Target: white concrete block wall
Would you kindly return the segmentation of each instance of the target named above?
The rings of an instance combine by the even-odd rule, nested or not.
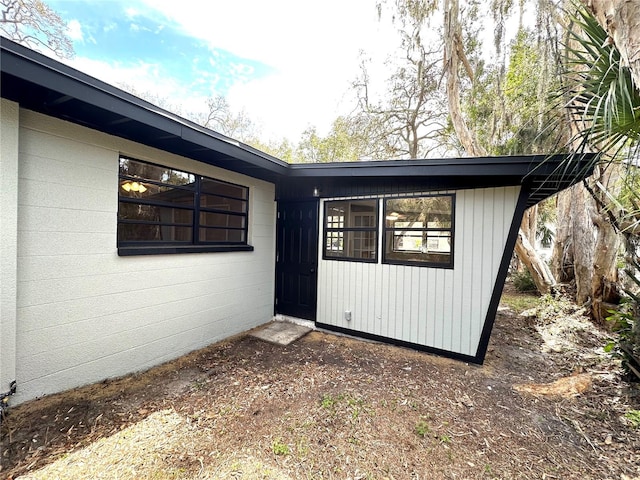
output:
[[[18,104],[0,98],[0,393],[8,392],[10,384],[15,378],[17,305],[16,301],[17,285],[17,271],[18,173],[19,113]]]
[[[28,111],[22,110],[20,120],[19,187],[16,377],[19,391],[13,403],[150,367],[269,321],[273,316],[276,209],[272,184],[209,166]],[[116,243],[118,196],[118,162],[120,153],[133,157],[244,185],[250,187],[249,242],[256,249],[252,252],[235,252],[118,257]]]
[[[475,355],[521,187],[494,188],[456,191],[455,207],[454,269],[449,269],[381,264],[382,238],[378,240],[378,264],[325,260],[319,253],[318,306],[317,322],[472,356]],[[352,312],[352,321],[346,321],[343,314],[348,310]],[[383,221],[381,217],[379,231]]]

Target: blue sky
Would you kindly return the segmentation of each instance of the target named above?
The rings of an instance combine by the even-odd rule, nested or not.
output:
[[[76,54],[70,65],[114,85],[128,84],[137,92],[150,94],[179,109],[180,113],[204,111],[206,97],[224,95],[235,111],[245,110],[258,126],[264,140],[286,138],[296,142],[305,128],[316,125],[321,133],[328,130],[334,118],[353,109],[353,97],[350,85],[357,75],[361,50],[383,58],[397,41],[390,24],[378,21],[374,0],[325,0],[313,3],[293,0],[237,0],[233,1],[163,0],[48,0],[48,4],[67,22]]]
[[[145,5],[134,2],[102,1],[52,0],[49,4],[77,28],[74,46],[77,56],[118,66],[153,65],[157,76],[172,78],[191,91],[204,95],[218,94],[227,95],[231,86],[237,83],[268,76],[274,69],[258,60],[238,56],[231,52],[208,44],[205,40],[191,36],[183,30],[179,24]],[[135,84],[135,78],[130,83]]]

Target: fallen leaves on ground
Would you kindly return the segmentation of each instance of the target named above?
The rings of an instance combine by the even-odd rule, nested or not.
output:
[[[285,348],[241,335],[142,373],[54,395],[12,408],[1,430],[2,477],[12,479],[69,478],[140,479],[403,479],[633,479],[640,476],[640,431],[624,415],[640,408],[638,388],[623,382],[621,369],[602,351],[605,336],[575,312],[556,316],[522,317],[503,307],[496,323],[485,365],[480,367],[409,350],[315,331]],[[567,337],[564,322],[570,325],[571,336]]]

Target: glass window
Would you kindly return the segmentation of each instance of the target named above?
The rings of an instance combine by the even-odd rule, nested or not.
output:
[[[384,255],[383,262],[388,263],[448,267],[453,267],[453,213],[454,195],[438,195],[434,196],[386,199],[384,205],[385,217],[384,240]]]
[[[352,200],[330,201],[325,202],[324,219],[324,258],[373,262],[377,261],[378,202],[375,198],[371,200]]]
[[[139,161],[121,156],[119,174],[118,247],[127,247],[179,245],[246,245],[248,224],[248,188],[183,171]]]

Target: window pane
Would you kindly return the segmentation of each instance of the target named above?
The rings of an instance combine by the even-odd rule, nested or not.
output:
[[[394,251],[416,252],[421,252],[423,248],[423,231],[401,230],[393,230],[393,243],[392,247]],[[396,222],[396,226],[400,223],[410,223],[408,222]]]
[[[120,175],[124,175],[157,182],[174,185],[192,185],[195,181],[195,175],[190,173],[165,167],[155,165],[126,158],[120,157]]]
[[[338,201],[333,201],[325,203],[325,226],[328,228],[347,228],[376,227],[376,220],[377,200],[360,200]]]
[[[217,180],[176,169],[148,163],[120,156],[118,192],[119,197],[118,224],[118,242],[124,242],[127,248],[138,242],[142,245],[155,242],[168,244],[173,243],[199,244],[232,243],[247,243],[249,188]]]
[[[199,239],[201,242],[238,243],[242,243],[246,241],[245,232],[244,230],[234,230],[210,228],[199,228]]]
[[[411,263],[412,262],[436,264],[443,264],[447,265],[451,263],[451,236],[450,232],[429,232],[429,235],[425,234],[415,235],[401,235],[392,235],[387,231],[385,250],[385,260]]]
[[[206,178],[202,178],[201,192],[208,194],[219,195],[244,199],[248,199],[248,188],[243,186],[235,185]]]
[[[376,259],[377,241],[377,232],[371,231],[352,231],[347,233],[347,255],[350,257],[360,259]]]
[[[200,212],[200,220],[201,226],[216,227],[223,227],[244,228],[246,217],[238,215],[230,215],[218,213],[204,212]]]
[[[344,216],[342,215],[337,215],[333,214],[335,215],[330,215],[326,217],[326,227],[329,228],[344,228]]]
[[[324,214],[325,233],[324,258],[363,260],[375,260],[377,249],[377,230],[378,226],[377,213],[378,199],[352,200],[330,201],[325,203]]]
[[[124,242],[131,242],[135,241],[146,242],[181,242],[192,243],[192,227],[183,227],[159,225],[139,224],[120,224],[118,230],[118,240]]]
[[[201,195],[200,203],[201,207],[219,210],[224,210],[241,213],[247,213],[247,202],[244,200],[233,199],[214,195]]]
[[[422,264],[434,266],[448,267],[452,265],[452,245],[453,233],[452,229],[453,207],[453,195],[448,195],[407,198],[397,198],[385,200],[385,210],[384,261],[392,263]]]
[[[429,231],[426,235],[423,241],[423,252],[430,253],[443,253],[450,254],[451,250],[451,233],[443,231]]]
[[[191,225],[193,222],[193,211],[188,209],[182,209],[139,204],[123,202],[120,202],[118,216],[120,220],[133,220],[153,222],[168,224],[184,224]]]
[[[333,256],[338,255],[343,256],[344,245],[343,240],[344,233],[342,232],[331,231],[326,233],[326,241],[325,250],[328,256],[330,254]],[[340,252],[338,253],[330,253],[332,252]]]
[[[451,228],[452,198],[449,194],[445,196],[439,196],[412,198],[392,199],[386,200],[385,204],[386,226],[393,228]]]
[[[375,260],[377,248],[377,232],[373,231],[346,231],[344,232],[327,232],[326,236],[325,253],[325,257],[334,258],[345,258]]]

